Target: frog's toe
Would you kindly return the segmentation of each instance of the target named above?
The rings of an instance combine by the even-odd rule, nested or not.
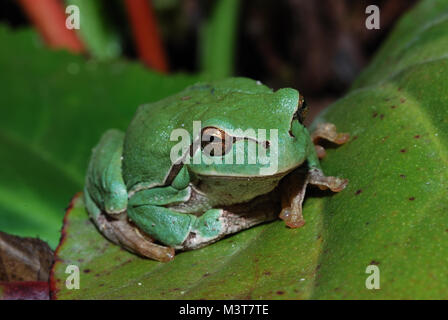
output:
[[[343,190],[348,185],[348,180],[337,177],[329,176],[325,176],[321,170],[317,169],[310,169],[308,177],[309,183],[318,186],[322,190],[329,189],[334,192],[339,192]]]
[[[324,147],[321,146],[316,144],[315,147],[316,153],[319,159],[323,159],[326,155],[326,151],[325,151]]]
[[[297,228],[302,227],[305,223],[301,210],[299,211],[301,212],[295,212],[293,211],[295,210],[290,207],[286,207],[288,208],[283,208],[279,216],[279,218],[283,220],[288,227],[293,228]]]
[[[338,133],[334,124],[330,123],[319,123],[317,126],[316,130],[311,134],[312,141],[316,144],[320,139],[324,139],[337,144],[343,144],[347,142],[351,136],[347,133]]]

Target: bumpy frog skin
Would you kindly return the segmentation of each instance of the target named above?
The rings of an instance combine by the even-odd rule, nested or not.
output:
[[[87,209],[92,219],[103,235],[113,242],[137,254],[160,261],[168,261],[174,258],[175,250],[186,250],[198,248],[214,242],[227,235],[279,217],[291,228],[303,227],[302,205],[307,185],[311,184],[337,192],[345,188],[348,180],[324,176],[318,160],[325,154],[324,148],[313,144],[322,138],[341,145],[348,140],[348,135],[337,133],[334,124],[320,124],[311,136],[302,123],[306,112],[306,104],[297,90],[287,88],[274,91],[258,82],[244,78],[230,78],[224,80],[194,85],[177,94],[156,102],[139,107],[134,118],[125,133],[113,129],[105,132],[92,154],[87,172],[84,194]],[[183,128],[193,136],[193,121],[200,121],[203,131],[214,137],[213,143],[223,147],[221,153],[204,154],[204,147],[210,141],[188,148],[188,155],[216,158],[243,151],[247,159],[256,157],[250,145],[263,145],[267,152],[273,153],[272,141],[260,141],[249,129],[277,130],[276,148],[277,170],[271,174],[260,174],[260,169],[268,165],[258,161],[235,164],[202,162],[173,162],[170,157],[171,151],[179,142],[170,139],[173,130]],[[247,132],[247,136],[231,136],[238,129]]]

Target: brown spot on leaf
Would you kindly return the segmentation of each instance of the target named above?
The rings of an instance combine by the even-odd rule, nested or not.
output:
[[[383,120],[385,116],[383,115],[385,114],[381,114],[380,117],[381,120]]]
[[[400,101],[401,103],[405,103],[406,101],[406,99],[405,98],[401,98]]]
[[[263,272],[263,275],[270,276],[272,273],[270,271],[267,271]]]
[[[420,135],[415,135],[414,137],[415,139],[419,139],[420,137]]]
[[[376,112],[374,112],[372,116],[374,118],[378,116],[378,113]]]
[[[409,199],[410,201],[414,201],[415,199],[415,197],[410,197]]]
[[[276,292],[278,295],[282,295],[286,292],[283,291],[280,291],[280,290]]]
[[[408,151],[405,149],[401,149],[400,151],[401,153],[405,153]]]
[[[357,195],[361,194],[363,190],[362,189],[358,189],[355,193],[355,195]]]
[[[92,271],[89,269],[84,269],[83,272],[85,273],[89,273]]]
[[[185,96],[180,99],[185,101],[186,100],[188,100],[192,98],[189,96]]]
[[[379,265],[380,263],[378,261],[372,260],[369,265]]]
[[[403,174],[400,174],[400,177],[404,179],[405,178],[407,177]]]
[[[389,108],[394,109],[398,107],[395,105],[393,105]]]

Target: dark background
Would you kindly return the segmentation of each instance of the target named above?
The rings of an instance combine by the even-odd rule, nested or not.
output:
[[[364,66],[368,63],[399,17],[414,4],[416,0],[381,0],[377,1],[329,0],[243,0],[241,4],[237,34],[237,45],[235,75],[250,77],[261,81],[276,89],[287,86],[297,88],[303,93],[314,110],[314,114],[344,93]],[[171,72],[182,71],[193,72],[198,71],[199,66],[198,39],[202,23],[213,9],[215,1],[205,0],[152,0],[156,13],[165,48],[167,53]],[[116,28],[122,35],[125,56],[131,59],[136,58],[132,37],[122,6],[122,2],[118,0],[111,0],[107,13],[116,23]],[[0,21],[15,27],[29,26],[28,20],[15,0],[1,0],[0,5]],[[365,8],[372,4],[378,5],[381,13],[381,30],[368,30],[365,26],[366,15]]]

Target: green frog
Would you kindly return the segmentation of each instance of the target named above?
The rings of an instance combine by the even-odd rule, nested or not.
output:
[[[174,258],[175,250],[188,250],[203,247],[233,233],[279,217],[291,228],[303,227],[302,203],[308,183],[337,193],[345,188],[348,180],[324,175],[319,162],[326,152],[317,142],[322,138],[337,144],[344,144],[349,138],[348,134],[338,133],[332,123],[319,124],[311,135],[303,123],[308,109],[303,97],[296,89],[286,88],[275,91],[257,81],[246,78],[229,78],[223,80],[195,84],[176,94],[156,102],[140,106],[125,133],[114,129],[106,131],[92,153],[86,176],[84,195],[87,211],[102,234],[111,241],[139,255],[160,261],[168,261]]]

